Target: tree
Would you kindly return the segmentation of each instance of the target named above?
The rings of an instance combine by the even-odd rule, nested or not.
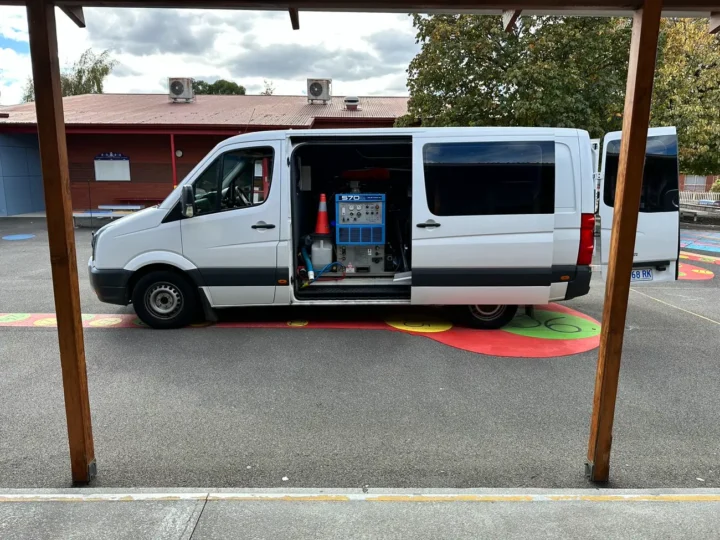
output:
[[[246,88],[234,82],[222,79],[219,79],[212,83],[201,80],[197,80],[193,81],[193,89],[195,94],[200,95],[246,95]]]
[[[98,55],[91,49],[87,49],[73,65],[63,69],[60,76],[62,96],[70,96],[86,94],[102,94],[104,81],[118,62],[112,59],[107,49]],[[23,90],[23,102],[29,102],[35,99],[33,80],[29,77]]]
[[[595,137],[601,137],[607,132],[621,129],[631,28],[629,19],[595,18],[523,17],[511,33],[504,32],[499,17],[457,15],[413,16],[421,51],[411,62],[408,71],[409,102],[408,115],[398,120],[398,125],[517,125],[585,128]],[[690,174],[718,174],[720,170],[720,39],[708,33],[706,21],[687,19],[664,19],[661,30],[651,121],[653,126],[673,125],[678,128],[681,171]]]
[[[678,127],[679,151],[682,172],[692,174],[704,175],[720,173],[720,90],[720,42],[717,37],[708,33],[706,21],[687,19],[665,19],[662,24],[662,40],[653,98],[652,125],[672,125]]]
[[[720,179],[714,182],[710,189],[710,191],[716,193],[720,193]]]
[[[599,18],[524,17],[511,33],[503,31],[500,17],[469,15],[413,15],[417,31],[416,39],[422,46],[421,52],[411,61],[408,71],[409,102],[408,115],[400,119],[399,124],[494,126],[526,125],[585,128],[595,136],[620,127],[630,34],[630,27],[626,19]]]
[[[264,86],[264,90],[259,94],[269,96],[274,94],[275,88],[272,81],[264,80],[263,82]]]

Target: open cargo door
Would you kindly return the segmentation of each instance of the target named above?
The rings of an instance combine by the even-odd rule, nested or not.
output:
[[[677,279],[679,252],[679,181],[677,133],[675,127],[651,128],[648,133],[644,171],[631,282],[642,282],[673,281]],[[611,235],[619,160],[621,132],[611,132],[604,137],[599,211],[601,220],[601,252],[602,274],[606,277],[609,260]]]

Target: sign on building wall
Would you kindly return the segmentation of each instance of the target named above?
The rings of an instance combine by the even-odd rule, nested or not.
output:
[[[96,156],[94,161],[95,175],[96,181],[131,181],[129,157],[119,153],[107,152]]]

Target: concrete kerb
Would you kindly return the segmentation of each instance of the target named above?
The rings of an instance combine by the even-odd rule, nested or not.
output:
[[[653,503],[715,503],[720,505],[720,489],[705,488],[689,489],[616,490],[612,489],[472,489],[464,490],[442,489],[280,489],[226,489],[150,488],[143,489],[101,488],[73,488],[69,489],[12,489],[0,490],[0,503],[30,503],[59,502],[78,503],[172,501],[279,502],[332,503],[353,502],[435,503],[444,502],[485,503],[489,502],[520,503],[607,503],[611,502],[624,503],[638,502]]]

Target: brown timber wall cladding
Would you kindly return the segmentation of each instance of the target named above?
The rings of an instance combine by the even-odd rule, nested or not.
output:
[[[100,205],[127,204],[123,199],[164,199],[172,190],[173,185],[170,140],[170,135],[120,134],[67,134],[68,155],[72,202],[74,210],[95,209]],[[194,135],[179,135],[175,137],[176,149],[183,152],[182,157],[176,158],[178,182],[219,142],[226,137],[220,136]],[[95,156],[108,152],[119,153],[129,158],[130,181],[95,181]]]

